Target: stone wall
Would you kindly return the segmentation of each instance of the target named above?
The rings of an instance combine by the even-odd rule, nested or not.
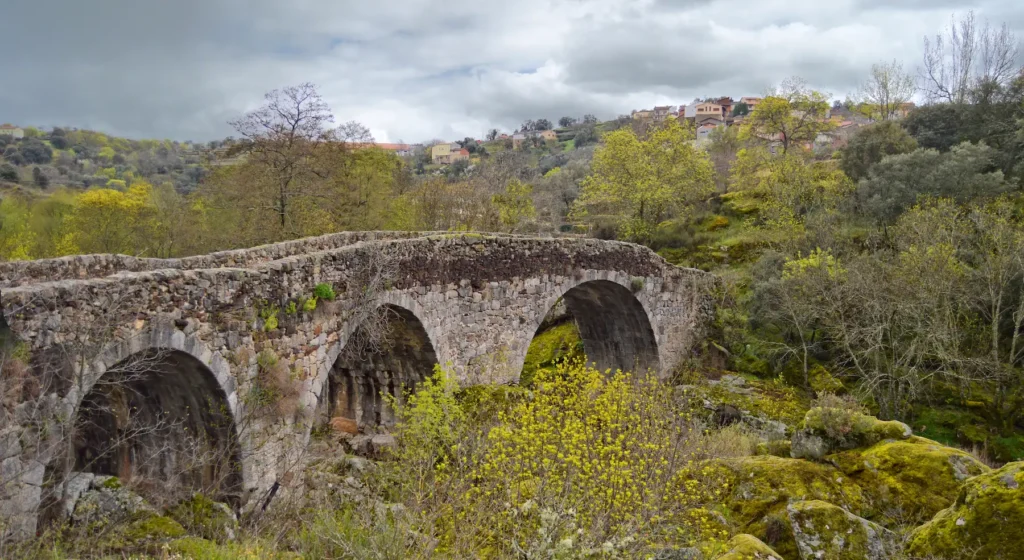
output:
[[[406,317],[419,322],[431,348],[414,354],[434,356],[453,370],[462,383],[511,382],[518,377],[529,344],[547,312],[562,299],[578,321],[588,355],[603,368],[648,367],[667,374],[693,350],[713,312],[712,289],[716,279],[703,272],[671,266],[646,248],[631,244],[584,239],[372,232],[333,235],[249,249],[167,261],[103,255],[0,265],[0,306],[6,326],[27,350],[36,369],[59,358],[74,381],[36,399],[50,399],[63,417],[72,416],[100,377],[130,357],[151,349],[179,351],[194,358],[222,391],[237,434],[243,491],[239,501],[252,505],[295,473],[317,412],[332,393],[330,384],[340,353],[370,307],[388,304],[408,312]],[[39,503],[40,466],[51,465],[60,445],[3,450],[4,442],[36,433],[30,422],[14,422],[0,431],[0,470],[6,469],[8,480],[0,491],[0,515],[19,520],[15,533],[34,529],[32,513]],[[379,293],[365,294],[364,272],[383,261],[397,271]],[[300,305],[320,283],[331,284],[338,297],[306,313]],[[275,403],[263,403],[269,356],[290,386],[275,388]],[[15,471],[32,474],[31,479],[10,481]],[[403,379],[418,368],[403,364]],[[278,324],[271,330],[266,321],[273,314]]]

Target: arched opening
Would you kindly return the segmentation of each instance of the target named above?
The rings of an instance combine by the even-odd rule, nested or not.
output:
[[[438,363],[437,356],[423,325],[411,311],[394,305],[383,305],[353,333],[334,364],[328,378],[326,419],[343,418],[355,421],[361,430],[372,430],[378,427],[390,427],[394,422],[394,414],[383,395],[387,394],[397,399],[402,398],[403,391],[409,390],[433,372],[434,365]]]
[[[238,506],[242,482],[240,452],[233,419],[226,396],[213,375],[199,360],[184,352],[168,350],[149,350],[129,357],[108,370],[81,402],[72,435],[69,461],[73,471],[116,476],[155,504],[174,502],[195,492],[201,492],[217,500]]]
[[[594,363],[599,370],[645,371],[660,368],[656,338],[646,311],[630,290],[614,282],[601,280],[583,283],[567,291],[549,312],[539,327],[528,351],[523,373],[527,376],[538,361],[585,355],[587,363]],[[570,325],[575,325],[578,338],[582,343],[582,352],[573,347],[573,330]]]

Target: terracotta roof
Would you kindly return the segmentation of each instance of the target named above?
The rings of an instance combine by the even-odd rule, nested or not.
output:
[[[461,155],[469,155],[469,151],[467,149],[463,148],[461,149],[460,149],[458,153]]]
[[[20,128],[9,124],[2,124],[4,125],[0,125],[0,129],[11,130]]]

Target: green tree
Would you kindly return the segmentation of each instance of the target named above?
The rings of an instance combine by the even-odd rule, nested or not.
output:
[[[993,160],[996,155],[994,150],[984,145],[962,143],[944,154],[932,149],[919,149],[909,153],[885,157],[870,169],[868,177],[860,181],[857,188],[857,201],[862,211],[882,225],[891,223],[906,209],[912,206],[920,196],[948,197],[958,201],[966,201],[994,196],[1006,191],[1010,188],[1001,171],[994,170]]]
[[[783,154],[788,152],[791,147],[811,143],[822,133],[834,129],[835,125],[826,117],[829,110],[829,95],[809,89],[797,78],[784,83],[780,90],[760,102],[743,122],[742,131],[743,138],[753,138],[768,142],[778,142],[782,147]]]
[[[638,242],[648,240],[659,223],[688,211],[695,204],[708,198],[714,191],[714,171],[706,153],[693,147],[693,128],[671,120],[642,140],[629,129],[620,129],[605,135],[603,144],[595,152],[592,164],[592,173],[582,183],[580,196],[574,208],[578,215],[594,212],[615,216],[619,220],[621,237]]]
[[[336,136],[330,126],[334,118],[313,84],[304,83],[267,93],[262,107],[231,123],[244,140],[244,149],[248,156],[247,164],[260,167],[270,183],[270,191],[252,191],[249,205],[253,207],[272,207],[281,230],[300,227],[293,210],[297,199],[315,195],[316,179],[323,176],[323,170],[315,165],[323,161],[322,153],[336,148],[332,141]],[[361,142],[366,138],[354,138]]]
[[[532,196],[533,192],[533,186],[517,180],[512,180],[507,185],[504,193],[497,194],[492,197],[492,202],[497,208],[500,216],[500,220],[506,231],[515,232],[526,222],[536,217],[536,212]]]
[[[745,116],[750,113],[750,108],[748,104],[743,102],[738,102],[733,106],[732,117]]]
[[[886,156],[907,153],[917,148],[917,142],[899,125],[891,121],[886,121],[866,127],[854,134],[845,148],[841,150],[841,168],[852,180],[857,181],[866,176],[870,167],[879,162]]]

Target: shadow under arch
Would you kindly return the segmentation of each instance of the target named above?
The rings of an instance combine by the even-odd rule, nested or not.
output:
[[[592,280],[575,285],[560,296],[568,316],[576,322],[588,362],[595,364],[599,370],[618,370],[638,372],[650,370],[659,371],[660,363],[657,340],[647,311],[631,290],[615,282],[607,280]],[[543,320],[534,334],[535,338],[547,325]]]
[[[236,507],[240,505],[243,479],[240,442],[228,398],[212,371],[201,361],[185,351],[157,347],[139,351],[119,361],[97,378],[80,402],[69,445],[68,465],[71,471],[117,476],[155,502],[172,502],[197,491]]]
[[[383,395],[389,395],[396,399],[402,398],[403,392],[411,389],[431,374],[438,360],[434,346],[422,322],[411,310],[395,304],[387,303],[379,306],[368,321],[358,327],[348,338],[329,371],[322,399],[321,423],[339,417],[355,421],[361,430],[392,426],[395,418]]]

